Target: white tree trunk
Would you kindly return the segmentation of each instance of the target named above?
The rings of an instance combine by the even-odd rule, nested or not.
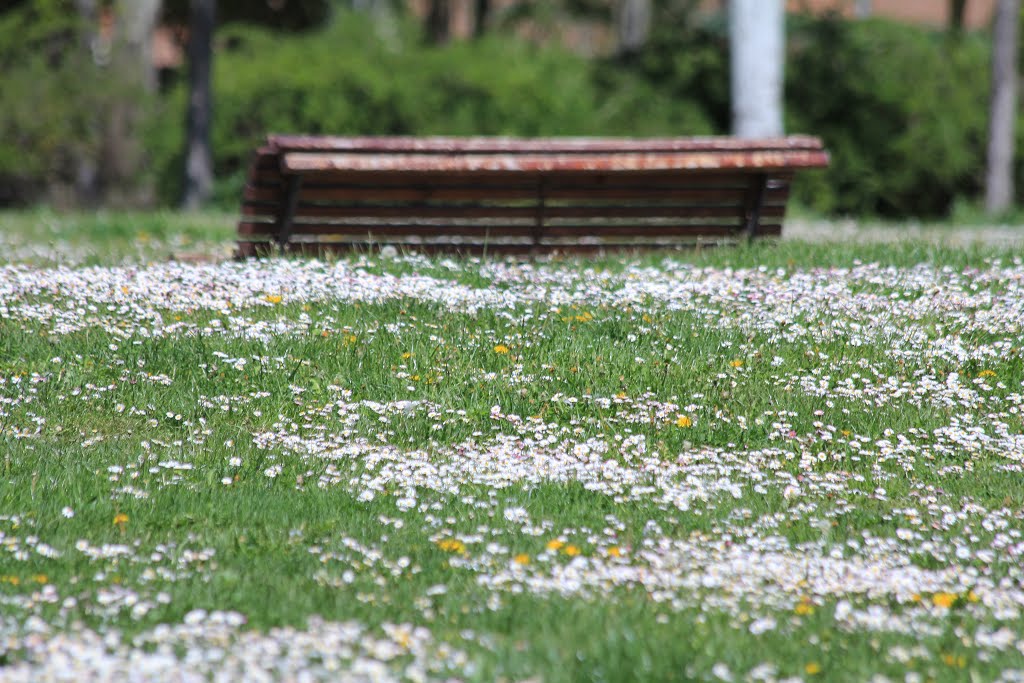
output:
[[[152,37],[160,16],[161,0],[123,0],[119,4],[119,16],[123,22],[123,39],[126,49],[125,58],[141,70],[140,78],[145,88],[151,91],[156,87],[156,74],[152,57]]]
[[[652,11],[651,0],[619,0],[617,23],[619,42],[619,50],[622,55],[633,55],[641,51],[645,46],[649,37],[652,19]]]
[[[992,61],[992,89],[990,109],[986,185],[986,210],[991,214],[1003,213],[1013,204],[1014,195],[1013,162],[1014,156],[1014,130],[1017,106],[1017,88],[1018,24],[1020,16],[1020,0],[999,0],[996,11]]]
[[[734,135],[741,137],[775,137],[783,134],[783,93],[785,22],[784,0],[730,0],[729,8],[731,64],[731,89]]]

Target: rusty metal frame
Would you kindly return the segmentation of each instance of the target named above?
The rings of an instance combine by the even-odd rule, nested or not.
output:
[[[768,182],[768,174],[760,173],[752,176],[749,190],[744,203],[743,232],[749,242],[755,239],[760,227],[760,223]]]
[[[277,219],[276,234],[276,239],[279,249],[283,252],[290,239],[302,183],[302,175],[287,175],[284,181],[284,196]]]

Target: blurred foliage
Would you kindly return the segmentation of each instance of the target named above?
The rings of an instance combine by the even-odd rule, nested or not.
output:
[[[588,60],[561,49],[527,44],[505,31],[491,31],[482,39],[429,48],[419,39],[421,28],[407,15],[375,23],[372,13],[345,12],[332,0],[290,0],[284,3],[225,1],[220,4],[222,25],[216,36],[214,142],[218,205],[235,207],[251,152],[270,131],[322,134],[696,135],[728,132],[730,126],[728,28],[723,15],[693,12],[698,0],[655,0],[657,17],[646,49],[629,59]],[[986,33],[966,33],[952,40],[947,32],[876,19],[857,21],[799,16],[790,19],[787,38],[787,130],[823,136],[834,162],[828,171],[800,174],[794,192],[801,203],[820,213],[896,217],[940,217],[978,196],[984,174],[990,47]],[[0,204],[38,200],[54,185],[73,183],[77,160],[103,157],[103,122],[116,100],[134,96],[115,71],[86,60],[71,0],[0,1],[0,41],[4,86],[0,91]],[[149,162],[138,180],[154,186],[161,201],[172,204],[178,201],[186,92],[181,81],[160,99],[143,138]],[[563,10],[588,17],[605,7],[599,0],[559,0]],[[185,0],[168,0],[169,17],[186,5]],[[304,32],[291,36],[258,24],[264,23]],[[1019,148],[1024,150],[1024,125],[1019,126]]]
[[[45,198],[71,198],[79,169],[86,163],[94,164],[105,155],[105,114],[126,98],[140,100],[141,96],[118,70],[100,68],[91,57],[84,28],[70,0],[35,0],[28,3],[12,3],[10,8],[0,14],[0,69],[3,73],[3,86],[0,90],[0,204],[27,203]]]
[[[832,155],[832,167],[825,173],[808,175],[797,194],[808,205],[824,212],[897,217],[931,217],[947,215],[957,197],[976,196],[983,183],[989,94],[989,41],[976,33],[951,40],[943,33],[877,19],[851,22],[828,18],[792,22],[788,38],[787,85],[787,129],[821,135]]]
[[[261,139],[269,132],[300,132],[314,134],[524,135],[537,136],[601,134],[651,135],[671,130],[710,134],[711,128],[698,107],[680,107],[637,75],[611,69],[598,80],[589,61],[556,48],[533,46],[511,38],[492,34],[480,40],[432,48],[423,46],[418,39],[419,27],[409,21],[400,21],[397,35],[377,31],[369,15],[342,13],[322,31],[292,39],[249,26],[231,26],[218,33],[218,43],[231,48],[220,51],[215,67],[215,121],[213,139],[219,198],[236,204],[248,160]],[[182,133],[177,122],[184,108],[184,91],[175,91],[149,137],[149,147],[159,178],[159,195],[169,202],[177,195]]]

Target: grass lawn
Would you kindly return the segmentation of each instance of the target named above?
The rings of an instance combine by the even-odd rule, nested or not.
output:
[[[738,249],[533,263],[360,255],[338,261],[293,260],[184,262],[171,256],[230,253],[232,216],[0,214],[0,681],[166,679],[228,680],[709,681],[1024,681],[1024,265],[1017,252],[922,243],[849,246],[787,242]]]

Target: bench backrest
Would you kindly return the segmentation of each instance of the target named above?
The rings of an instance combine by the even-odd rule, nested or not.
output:
[[[828,157],[819,139],[801,136],[769,140],[718,138],[639,139],[571,138],[556,139],[272,136],[257,153],[250,168],[239,227],[239,254],[253,255],[277,246],[307,250],[365,248],[386,244],[405,245],[418,250],[499,251],[535,251],[682,246],[780,234],[793,172],[827,165]]]

